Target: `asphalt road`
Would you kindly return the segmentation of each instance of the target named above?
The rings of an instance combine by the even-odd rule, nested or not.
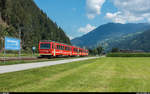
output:
[[[72,59],[62,60],[54,61],[40,62],[34,63],[22,64],[8,65],[4,66],[0,66],[0,74],[11,72],[19,71],[31,69],[36,68],[42,67],[55,65],[59,64],[70,63],[71,62],[84,60],[91,59],[100,58],[98,57],[86,57],[82,58]]]

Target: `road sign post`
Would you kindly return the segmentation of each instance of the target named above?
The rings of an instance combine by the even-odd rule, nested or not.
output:
[[[19,39],[20,39],[20,45],[21,45],[21,29],[19,28]],[[21,56],[20,56],[21,55],[21,48],[19,49],[19,59],[21,59]],[[21,47],[21,46],[20,46]]]
[[[3,44],[3,48],[2,46],[3,52],[3,60],[5,64],[5,39],[2,38]]]
[[[36,47],[32,47],[32,52],[34,56],[36,48]]]

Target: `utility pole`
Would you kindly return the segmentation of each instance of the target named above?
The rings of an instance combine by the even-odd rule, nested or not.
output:
[[[5,49],[5,40],[6,39],[2,38],[3,43],[3,47],[2,48],[4,53],[3,54],[3,58],[5,64],[5,52],[6,54]]]
[[[19,59],[21,59],[21,27],[19,25],[19,33],[20,45],[19,55]]]

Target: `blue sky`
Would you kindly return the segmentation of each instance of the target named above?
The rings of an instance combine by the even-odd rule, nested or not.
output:
[[[73,38],[81,36],[89,32],[99,26],[103,24],[105,24],[109,22],[126,23],[129,22],[146,22],[150,21],[150,14],[144,11],[147,9],[147,12],[150,7],[146,6],[146,2],[147,4],[148,2],[148,5],[150,0],[144,0],[142,1],[146,1],[145,5],[146,7],[147,8],[144,7],[145,10],[140,10],[139,11],[137,6],[137,11],[134,7],[137,5],[135,5],[135,1],[141,3],[142,0],[138,1],[140,0],[124,0],[122,3],[122,0],[34,0],[38,7],[42,9],[49,17],[51,19],[55,22],[61,27],[62,27],[65,32],[69,37]],[[144,6],[142,5],[141,5],[142,7]],[[143,14],[138,14],[141,13]],[[133,2],[133,6],[132,4]]]

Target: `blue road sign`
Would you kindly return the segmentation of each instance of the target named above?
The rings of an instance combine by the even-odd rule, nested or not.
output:
[[[20,39],[13,38],[5,37],[5,50],[20,50]]]

